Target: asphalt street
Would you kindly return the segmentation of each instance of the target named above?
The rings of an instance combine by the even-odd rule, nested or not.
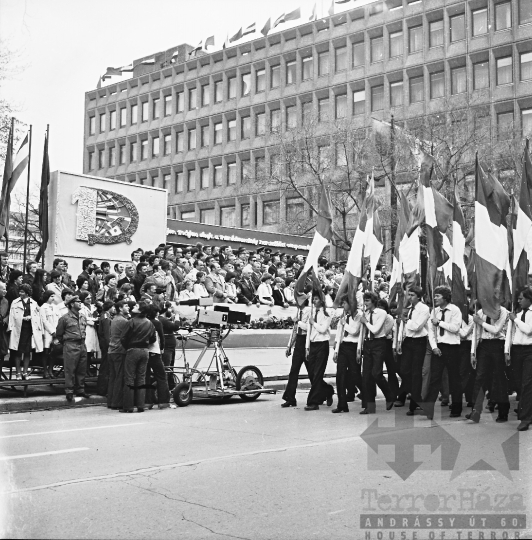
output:
[[[378,402],[376,415],[360,416],[360,402],[352,403],[348,414],[333,414],[326,405],[311,413],[303,410],[306,394],[298,392],[298,408],[280,409],[281,395],[266,395],[254,403],[235,398],[226,403],[196,402],[185,408],[148,411],[142,414],[121,414],[101,407],[0,415],[0,536],[8,538],[117,538],[254,539],[501,538],[531,538],[531,465],[532,431],[517,435],[515,414],[507,424],[497,424],[486,414],[479,425],[448,418],[448,410],[441,407],[443,416],[432,423],[421,416],[406,417],[404,408],[386,412],[383,401]],[[391,522],[391,516],[422,520],[419,525],[412,521]],[[437,516],[456,520],[435,526]],[[466,526],[473,515],[477,517],[470,531]],[[479,520],[488,518],[488,527]]]

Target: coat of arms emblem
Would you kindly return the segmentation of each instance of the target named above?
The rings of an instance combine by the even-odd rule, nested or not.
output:
[[[139,215],[135,205],[126,196],[107,190],[81,186],[72,193],[72,204],[78,204],[77,212],[76,239],[87,242],[91,246],[95,244],[112,244],[124,242],[128,244],[132,243],[131,237],[138,229]]]

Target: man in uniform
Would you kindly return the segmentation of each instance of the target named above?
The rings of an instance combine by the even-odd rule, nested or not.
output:
[[[73,295],[66,302],[68,312],[59,319],[56,331],[56,337],[63,346],[64,365],[65,377],[65,387],[66,399],[71,402],[75,391],[77,396],[86,397],[91,397],[84,390],[85,377],[87,369],[87,353],[85,343],[87,321],[84,316],[80,311],[82,303],[78,295]]]

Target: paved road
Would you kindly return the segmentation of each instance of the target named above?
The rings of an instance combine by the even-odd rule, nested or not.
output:
[[[315,412],[304,412],[305,393],[299,393],[299,408],[280,409],[281,396],[267,396],[248,404],[237,398],[225,404],[197,403],[183,409],[146,412],[142,414],[119,414],[101,407],[4,415],[0,416],[0,538],[86,538],[283,539],[351,539],[391,538],[387,523],[375,524],[380,528],[361,530],[379,516],[416,514],[421,518],[440,513],[461,517],[481,513],[484,517],[525,515],[531,524],[530,501],[532,432],[521,435],[519,463],[515,463],[515,421],[496,425],[488,415],[479,426],[445,418],[433,425],[422,417],[406,418],[404,408],[386,413],[380,400],[377,416],[359,416],[359,403],[351,404],[350,414],[333,415],[326,406]],[[436,529],[417,530],[415,537],[409,528],[403,537],[395,529],[395,538],[429,538]],[[451,467],[445,455],[456,450],[450,442],[458,440],[464,451]],[[483,458],[493,470],[465,470],[476,462],[472,455]],[[506,448],[513,470],[509,470],[502,448]],[[448,525],[445,538],[458,538]],[[530,524],[527,532],[521,531],[521,537],[531,537]],[[514,538],[514,529],[505,526],[510,538]],[[384,461],[393,462],[395,454],[395,472]],[[502,529],[491,529],[502,539]]]

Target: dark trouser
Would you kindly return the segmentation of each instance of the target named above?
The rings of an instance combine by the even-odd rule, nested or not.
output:
[[[292,356],[292,361],[287,384],[282,399],[288,402],[292,402],[296,401],[296,392],[301,366],[304,364],[307,370],[311,384],[312,382],[312,373],[306,358],[305,350],[306,342],[306,334],[297,334]]]
[[[338,408],[348,408],[347,402],[354,398],[354,391],[350,388],[357,387],[362,390],[363,384],[362,385],[361,365],[357,361],[356,357],[357,349],[357,343],[353,342],[342,342],[339,348],[337,362],[337,369],[336,380],[338,399]],[[364,404],[363,392],[362,394],[362,400]]]
[[[434,405],[438,397],[442,385],[444,370],[446,367],[448,372],[450,393],[452,397],[451,413],[460,414],[462,411],[462,388],[460,376],[460,365],[461,361],[459,344],[454,345],[442,343],[438,343],[438,347],[442,353],[440,357],[433,353],[431,360],[430,381],[426,398],[422,407],[429,418],[433,418],[434,414]]]
[[[514,345],[511,349],[511,363],[514,373],[514,380],[517,387],[517,391],[520,398],[518,406],[518,419],[529,424],[532,424],[532,345]]]
[[[385,361],[386,351],[386,338],[379,338],[371,340],[367,339],[364,343],[363,360],[363,370],[364,396],[367,402],[367,406],[373,409],[375,408],[376,390],[376,385],[380,388],[387,402],[393,401],[395,398],[389,384],[383,374],[383,366]]]
[[[308,364],[312,373],[311,388],[307,400],[307,405],[320,405],[326,400],[334,395],[334,388],[323,380],[327,364],[329,353],[329,341],[311,342],[309,351]]]
[[[387,377],[388,383],[393,394],[395,399],[399,394],[399,383],[397,377],[397,368],[393,352],[393,344],[391,339],[386,339],[386,347],[385,364],[387,373]]]
[[[513,345],[511,349],[511,363],[510,367],[511,371],[509,379],[510,386],[509,392],[514,391],[516,392],[518,401],[520,400],[521,390],[522,388],[521,375],[523,367],[523,359],[528,358],[528,353],[524,352],[528,346],[518,345]]]
[[[120,408],[123,406],[124,378],[124,372],[125,354],[108,353],[109,376],[107,398],[107,407]]]
[[[145,400],[145,385],[146,371],[148,360],[148,349],[131,348],[127,350],[124,367],[125,374],[124,377],[124,389],[123,410],[132,410],[135,406],[140,410],[144,410]]]
[[[418,402],[421,402],[422,380],[422,373],[427,341],[427,337],[415,338],[406,337],[402,344],[401,375],[402,380],[399,392],[399,401],[405,402],[407,393],[411,393],[410,410],[415,410]]]
[[[168,404],[170,401],[170,394],[166,374],[161,356],[161,354],[151,353],[150,352],[146,372],[146,385],[151,387],[147,389],[146,396],[146,403],[150,404],[154,404],[154,396],[155,391],[151,386],[152,373],[155,379],[157,387],[157,392],[158,404]]]
[[[499,415],[503,416],[507,415],[509,411],[509,403],[507,378],[505,372],[504,349],[504,340],[482,340],[478,346],[476,355],[477,359],[477,363],[476,376],[473,391],[473,401],[475,410],[480,413],[482,412],[484,398],[486,391],[490,391],[490,400],[498,404]]]
[[[162,356],[162,361],[165,368],[174,366],[175,361],[176,349],[164,349]],[[167,382],[169,390],[172,390],[175,386],[175,381],[174,377],[172,373],[167,373]]]
[[[109,374],[108,353],[107,351],[108,347],[108,343],[103,340],[99,341],[101,352],[101,359],[98,370],[97,389],[97,394],[102,396],[106,396],[107,394],[109,383]]]
[[[68,394],[84,392],[84,388],[87,366],[87,356],[86,347],[84,341],[80,340],[78,341],[65,341],[63,345],[64,366],[65,378],[65,393]]]
[[[476,377],[476,373],[471,364],[471,340],[467,340],[460,343],[460,378],[462,387],[462,391],[465,396],[465,400],[469,403],[472,402],[472,397],[474,382]]]

